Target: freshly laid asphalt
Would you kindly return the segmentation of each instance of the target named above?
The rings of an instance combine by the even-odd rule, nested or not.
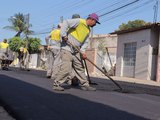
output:
[[[13,118],[17,120],[142,120],[153,119],[157,120],[160,119],[159,111],[160,111],[160,86],[155,86],[139,84],[135,84],[128,82],[121,81],[117,81],[121,86],[124,90],[123,93],[113,91],[118,87],[111,81],[106,79],[94,77],[91,78],[92,82],[99,84],[97,85],[92,85],[97,88],[97,91],[83,91],[78,88],[80,87],[72,87],[65,85],[65,92],[57,92],[53,91],[52,86],[52,80],[45,78],[45,71],[32,70],[28,72],[29,71],[21,71],[17,69],[13,69],[9,71],[0,71],[0,101],[1,105],[5,108],[12,118],[5,119],[1,119],[0,115],[0,120],[13,120]]]

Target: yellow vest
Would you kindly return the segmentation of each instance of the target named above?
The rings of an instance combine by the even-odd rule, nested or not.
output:
[[[27,52],[27,48],[24,48],[23,53],[26,53]]]
[[[0,44],[0,48],[5,49],[8,47],[8,43],[1,42]]]
[[[85,19],[80,19],[80,22],[76,28],[73,28],[69,30],[69,34],[70,34],[76,39],[80,42],[82,43],[90,32],[90,28],[87,26],[86,21]]]
[[[51,40],[55,40],[59,41],[60,39],[60,30],[59,29],[55,29],[57,30],[53,30],[50,34],[51,36]]]

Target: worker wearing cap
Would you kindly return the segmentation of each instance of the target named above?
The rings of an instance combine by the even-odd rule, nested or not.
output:
[[[99,18],[97,14],[93,13],[91,14],[90,14],[86,20],[84,19],[78,18],[80,19],[73,19],[67,20],[63,22],[63,26],[61,28],[61,35],[62,39],[61,48],[62,49],[60,55],[61,53],[62,66],[61,64],[60,69],[54,81],[53,88],[53,89],[58,91],[62,91],[65,89],[60,85],[65,82],[68,76],[72,70],[72,68],[75,70],[76,76],[79,79],[81,88],[83,90],[88,90],[95,91],[96,89],[90,86],[86,76],[84,66],[82,65],[79,52],[77,52],[71,44],[68,43],[71,43],[78,48],[79,48],[82,54],[82,58],[84,59],[86,58],[85,49],[86,49],[88,44],[90,31],[90,27],[94,27],[96,24],[97,22],[99,25]]]
[[[53,67],[55,60],[55,59],[57,56],[60,50],[60,41],[61,37],[60,36],[60,32],[61,24],[58,24],[57,29],[52,30],[49,36],[45,38],[46,42],[47,43],[49,52],[48,57],[48,61],[47,74],[47,78],[51,78],[53,71]],[[59,61],[58,59],[57,61]]]
[[[23,47],[20,47],[18,53],[18,57],[19,61],[20,69],[25,69],[25,70],[29,71],[29,53],[27,49],[28,48]]]
[[[20,69],[22,69],[24,66],[24,47],[20,47],[18,52],[18,56]]]
[[[72,71],[68,77],[66,81],[67,84],[70,85],[77,86],[78,85],[78,81],[76,77],[73,69],[72,70]],[[80,18],[80,15],[78,14],[73,14],[72,17],[72,19],[75,19]]]

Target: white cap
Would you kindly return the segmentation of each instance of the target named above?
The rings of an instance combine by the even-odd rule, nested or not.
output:
[[[24,47],[21,47],[19,48],[21,52],[22,51],[24,50]]]

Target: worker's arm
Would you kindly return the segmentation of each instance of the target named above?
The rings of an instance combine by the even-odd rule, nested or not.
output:
[[[89,44],[89,34],[86,38],[86,39],[82,45],[80,50],[82,54],[82,58],[85,59],[87,58],[86,51],[87,48]]]

